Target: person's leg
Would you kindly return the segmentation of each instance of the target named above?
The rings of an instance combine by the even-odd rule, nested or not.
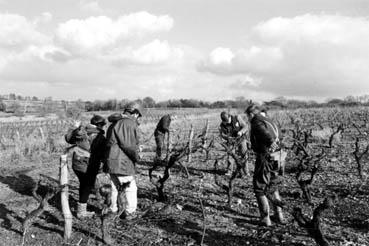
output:
[[[79,183],[79,189],[78,187],[79,196],[78,201],[81,201],[81,197],[83,196],[83,190],[84,186],[83,188],[84,182],[84,173],[80,172],[81,171],[74,170],[74,172],[76,175],[78,179]]]
[[[77,205],[77,216],[78,218],[89,217],[93,216],[96,213],[87,211],[87,203],[89,195],[91,190],[89,186],[89,183],[87,174],[82,172],[76,171],[75,172],[79,180],[80,185],[79,188],[79,201]]]
[[[124,190],[126,198],[126,203],[125,210],[126,214],[133,214],[137,209],[137,187],[136,182],[134,176],[123,176],[119,177],[120,184],[126,184],[125,186],[125,190]]]
[[[111,196],[111,201],[110,210],[114,213],[116,213],[118,210],[118,206],[117,202],[118,198],[118,188],[120,187],[120,183],[117,176],[113,174],[110,174],[111,182],[111,189],[112,187]]]
[[[271,226],[270,213],[269,203],[267,198],[265,194],[266,186],[267,188],[267,183],[264,176],[265,176],[265,161],[266,161],[264,156],[258,154],[256,158],[254,175],[253,178],[253,185],[254,191],[258,205],[259,210],[260,214],[260,220],[263,225],[267,226]]]
[[[277,219],[279,223],[284,224],[286,223],[285,219],[283,214],[282,207],[274,205],[276,206],[274,206],[276,218]],[[278,189],[274,191],[273,196],[274,199],[281,202],[281,199]]]
[[[247,147],[247,143],[246,138],[245,140],[241,142],[238,150],[240,155],[242,159],[242,171],[243,171],[245,175],[249,176],[249,169],[247,159],[247,151],[248,151]]]
[[[257,194],[256,193],[256,197],[259,209],[260,215],[260,221],[263,225],[267,226],[271,226],[272,224],[270,218],[270,212],[269,203],[267,198],[265,195]]]
[[[279,170],[277,170],[271,172],[270,184],[268,190],[269,194],[272,194],[273,204],[274,211],[275,213],[275,217],[278,223],[284,224],[286,223],[283,215],[282,208],[282,207],[278,205],[282,205],[282,201],[281,197],[279,193],[279,188],[281,185],[283,181],[281,176],[278,175]]]

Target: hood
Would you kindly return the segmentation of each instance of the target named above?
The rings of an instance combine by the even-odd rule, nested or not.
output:
[[[120,113],[113,113],[115,114],[110,114],[112,115],[108,116],[108,121],[112,123],[116,122],[123,118],[123,115]]]

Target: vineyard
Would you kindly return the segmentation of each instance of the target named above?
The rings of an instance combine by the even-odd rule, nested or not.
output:
[[[282,204],[288,224],[284,225],[274,223],[270,228],[259,225],[259,213],[252,185],[252,178],[255,155],[249,150],[245,160],[235,154],[236,145],[225,145],[219,137],[220,110],[198,109],[194,111],[182,109],[173,111],[148,110],[140,122],[140,140],[144,147],[142,159],[137,167],[139,219],[129,222],[116,218],[106,218],[102,216],[81,220],[73,218],[73,233],[67,245],[104,245],[104,238],[109,237],[113,245],[285,245],[369,245],[369,110],[364,107],[350,108],[330,108],[271,111],[268,115],[277,122],[283,133],[282,143],[288,154],[281,188]],[[67,146],[63,137],[66,131],[73,123],[74,119],[41,120],[0,123],[0,224],[0,245],[63,245],[64,225],[59,192],[59,158]],[[154,162],[155,143],[153,133],[157,122],[164,113],[174,113],[176,117],[171,126],[171,140],[167,150],[168,158],[161,163]],[[77,179],[70,169],[69,201],[73,214],[78,200]],[[90,208],[99,214],[103,208],[102,197],[92,195],[89,202]],[[35,190],[42,184],[56,188],[40,197]],[[24,221],[37,208],[43,209],[29,224]],[[82,115],[82,122],[87,122],[92,114]],[[103,112],[102,116],[107,116],[112,112]]]

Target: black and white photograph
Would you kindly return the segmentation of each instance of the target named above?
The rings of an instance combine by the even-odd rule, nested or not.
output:
[[[369,0],[81,0],[0,0],[0,246],[303,246],[369,246]]]

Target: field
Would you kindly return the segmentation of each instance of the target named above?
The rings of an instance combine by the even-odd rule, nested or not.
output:
[[[240,160],[232,157],[233,149],[226,149],[218,136],[219,116],[220,110],[176,110],[177,119],[172,124],[170,155],[177,157],[168,171],[169,179],[163,181],[164,188],[160,186],[160,178],[164,177],[165,166],[161,166],[154,170],[150,181],[149,172],[153,165],[155,143],[152,136],[156,123],[160,116],[171,111],[150,110],[143,118],[140,125],[141,139],[144,149],[142,160],[137,166],[139,218],[128,222],[117,218],[110,224],[109,233],[113,240],[112,245],[298,245],[316,245],[313,237],[302,224],[311,219],[314,210],[328,198],[329,204],[318,219],[321,231],[330,245],[369,245],[369,167],[368,162],[369,138],[369,108],[334,108],[268,112],[271,118],[276,120],[284,133],[282,141],[288,153],[283,184],[280,189],[284,203],[284,211],[288,222],[286,226],[275,223],[269,228],[258,225],[259,214],[252,186],[252,178],[254,158],[251,150],[247,158],[250,174],[238,176],[236,172]],[[61,211],[59,195],[52,197],[46,210],[34,222],[23,237],[22,223],[28,214],[40,204],[31,194],[40,178],[57,187],[59,180],[59,157],[67,146],[62,136],[74,120],[53,118],[0,123],[0,245],[63,245],[64,221]],[[74,217],[72,238],[66,245],[103,245],[100,217],[81,220]],[[73,214],[76,206],[78,181],[70,169],[70,203]],[[101,207],[98,197],[91,195],[89,200],[90,208],[99,214]],[[86,122],[93,114],[85,114],[81,121]],[[106,116],[111,113],[103,111],[102,115]],[[158,190],[163,192],[159,197]]]

